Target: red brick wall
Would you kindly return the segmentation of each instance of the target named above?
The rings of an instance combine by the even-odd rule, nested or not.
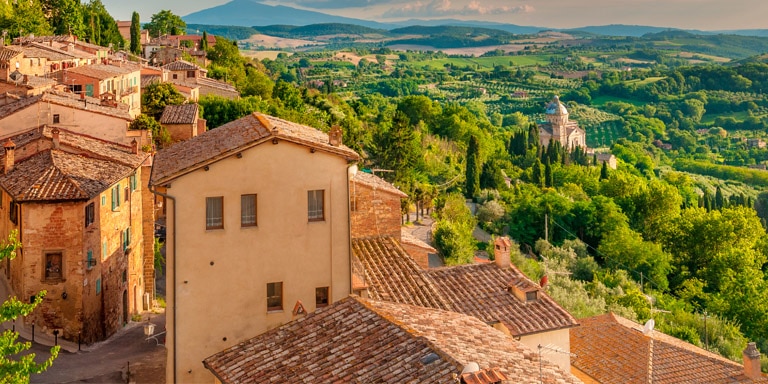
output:
[[[400,197],[391,193],[380,190],[374,190],[372,187],[350,181],[351,233],[352,238],[358,238],[387,235],[391,236],[399,241],[401,228]]]
[[[429,268],[428,254],[429,254],[428,250],[414,245],[405,243],[401,243],[402,248],[411,256],[421,268],[425,269]]]

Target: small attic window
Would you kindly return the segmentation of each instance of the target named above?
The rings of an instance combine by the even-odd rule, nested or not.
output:
[[[529,291],[531,292],[526,292],[526,301],[528,302],[537,301],[538,299],[538,291]]]
[[[539,299],[539,290],[537,286],[526,279],[522,278],[516,278],[509,282],[507,286],[507,290],[516,297],[516,298],[524,303],[534,302]]]

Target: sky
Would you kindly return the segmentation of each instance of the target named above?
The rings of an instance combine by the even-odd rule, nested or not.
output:
[[[707,30],[748,29],[761,29],[768,28],[764,18],[768,13],[768,1],[764,0],[537,0],[292,0],[286,1],[264,0],[266,4],[288,6],[342,16],[385,22],[416,18],[424,19],[445,18],[490,21],[521,25],[555,28],[569,28],[586,26],[616,24],[640,25]],[[228,2],[230,0],[101,0],[117,20],[129,20],[133,11],[140,12],[142,22],[150,21],[151,15],[163,9],[169,9],[174,13],[181,16]]]

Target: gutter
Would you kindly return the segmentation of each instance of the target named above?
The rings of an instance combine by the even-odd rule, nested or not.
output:
[[[174,197],[156,190],[150,185],[149,190],[154,194],[169,200],[173,201],[172,215],[174,222],[172,235],[173,261],[173,285],[172,290],[174,299],[173,308],[173,320],[172,324],[173,332],[172,334],[173,338],[173,378],[172,383],[176,383],[177,363],[177,356],[178,352],[176,331],[177,333],[177,316],[176,312],[177,308],[175,301],[176,301],[176,260],[177,262],[176,253],[176,227],[175,223],[176,215],[176,202]],[[166,221],[166,230],[169,224]],[[169,270],[166,265],[166,273]]]

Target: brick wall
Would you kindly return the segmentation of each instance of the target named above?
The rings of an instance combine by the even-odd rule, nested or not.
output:
[[[404,242],[401,242],[401,245],[408,255],[411,256],[422,269],[429,269],[429,261],[428,256],[430,251],[434,252],[433,250],[429,250],[424,248],[417,245]]]
[[[399,241],[401,228],[400,197],[389,192],[374,188],[368,185],[350,181],[351,225],[351,238],[357,238],[386,235],[391,236]]]

